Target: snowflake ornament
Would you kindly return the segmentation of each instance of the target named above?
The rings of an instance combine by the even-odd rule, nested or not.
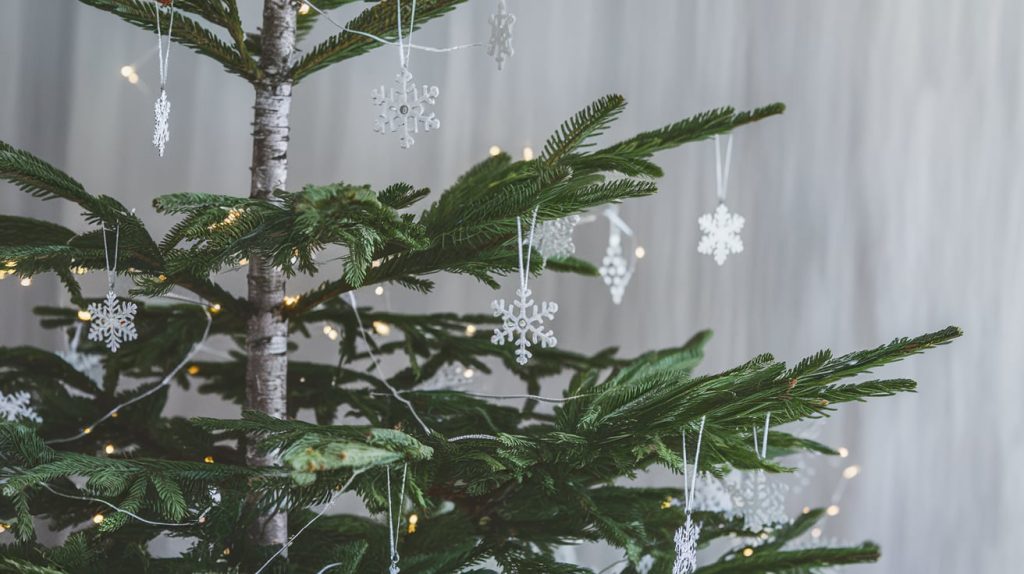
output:
[[[5,420],[9,422],[13,422],[19,419],[24,419],[41,424],[42,419],[31,405],[31,397],[27,391],[17,391],[9,395],[0,392],[0,420]]]
[[[98,355],[87,354],[78,352],[76,348],[70,350],[57,352],[56,354],[73,368],[87,377],[98,386],[102,385],[103,374],[104,376],[101,360],[103,358]]]
[[[158,151],[160,157],[164,157],[165,148],[170,136],[169,131],[169,117],[171,106],[164,89],[161,89],[161,93],[154,105],[154,117],[155,117],[153,138],[152,142]]]
[[[490,18],[491,34],[487,50],[487,54],[493,58],[497,64],[498,70],[502,70],[505,60],[513,56],[514,52],[512,45],[512,28],[516,21],[516,17],[507,10],[506,0],[499,0],[497,10]]]
[[[471,381],[471,371],[468,371],[465,365],[459,362],[446,364],[438,369],[434,376],[423,384],[416,388],[417,391],[437,391],[452,390],[464,386]],[[470,376],[467,376],[467,372],[470,372]]]
[[[580,215],[572,215],[559,219],[542,222],[538,227],[534,235],[533,247],[537,249],[545,261],[549,259],[561,259],[571,256],[575,253],[575,246],[573,240],[573,231],[581,220]]]
[[[697,545],[700,535],[701,525],[692,521],[691,514],[687,512],[685,524],[678,528],[674,537],[676,557],[673,565],[672,574],[691,574],[696,570],[697,564]]]
[[[116,352],[124,342],[135,340],[138,336],[134,323],[134,318],[137,311],[137,305],[129,301],[119,301],[115,293],[111,290],[102,304],[94,303],[89,305],[88,310],[91,315],[91,320],[88,338],[93,341],[103,341],[111,352]]]
[[[620,304],[624,295],[625,290],[631,279],[633,271],[629,261],[624,257],[621,242],[621,234],[613,224],[606,253],[602,260],[599,272],[605,283],[609,288],[614,304]]]
[[[415,142],[412,133],[418,133],[421,126],[426,131],[440,128],[440,122],[433,111],[427,113],[427,105],[434,105],[439,94],[439,88],[435,86],[417,85],[412,82],[413,74],[404,68],[396,77],[397,88],[385,89],[384,85],[372,91],[372,102],[381,109],[375,123],[375,132],[383,134],[402,130],[400,141],[402,149],[409,149]]]
[[[517,299],[507,306],[504,299],[492,301],[493,316],[502,318],[502,326],[495,329],[491,341],[494,345],[514,341],[518,348],[515,352],[517,362],[524,366],[533,355],[527,348],[539,343],[542,348],[554,347],[557,341],[552,330],[544,330],[544,319],[552,320],[558,309],[557,302],[543,302],[539,308],[532,299],[532,291],[524,286],[516,290]]]
[[[708,512],[723,513],[729,516],[733,516],[733,502],[732,497],[726,486],[719,480],[712,476],[706,476],[694,493],[693,504],[693,509]]]
[[[729,486],[731,490],[735,513],[744,516],[746,528],[754,532],[758,532],[774,524],[785,522],[789,520],[785,510],[785,499],[788,492],[788,485],[777,480],[769,480],[766,472],[761,470],[750,472],[736,473]]]
[[[743,244],[739,234],[746,222],[742,216],[730,212],[724,203],[720,203],[713,214],[704,214],[698,220],[699,227],[703,235],[700,240],[697,249],[700,254],[713,255],[717,265],[723,265],[730,253],[737,254],[743,252]]]

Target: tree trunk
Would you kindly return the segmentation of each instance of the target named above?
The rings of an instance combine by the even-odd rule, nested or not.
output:
[[[290,0],[264,0],[260,66],[263,75],[256,83],[253,129],[253,149],[250,197],[274,201],[271,193],[285,189],[287,177],[287,151],[289,139],[289,119],[292,85],[288,75],[294,51],[296,26],[296,8]],[[252,309],[247,328],[246,408],[281,418],[286,416],[288,324],[282,313],[285,283],[282,271],[258,256],[251,256],[248,273],[248,296]],[[267,546],[284,544],[288,537],[286,512],[278,512],[264,516],[250,528],[250,539],[257,544]],[[249,466],[268,466],[276,463],[274,454],[259,453],[250,442],[246,448],[246,461]]]

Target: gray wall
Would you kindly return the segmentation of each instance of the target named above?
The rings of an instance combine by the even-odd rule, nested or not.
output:
[[[707,143],[661,155],[667,170],[659,197],[627,204],[622,215],[639,229],[647,252],[622,306],[614,307],[600,282],[571,277],[546,277],[534,283],[538,292],[562,306],[555,325],[562,346],[586,351],[619,344],[628,353],[677,343],[702,327],[718,331],[704,369],[719,370],[765,350],[792,361],[825,346],[844,351],[958,323],[968,334],[954,345],[886,370],[883,376],[908,376],[922,382],[920,393],[848,408],[829,425],[821,438],[849,447],[863,474],[847,486],[842,513],[826,525],[826,538],[878,540],[886,553],[876,572],[1010,572],[1014,540],[1024,537],[1024,502],[1017,493],[1022,464],[1021,386],[1024,262],[1020,254],[1024,170],[1017,156],[1024,137],[1024,116],[1019,109],[1024,62],[1019,31],[1024,4],[1011,0],[715,1],[511,0],[518,17],[515,57],[501,74],[478,49],[443,55],[415,53],[411,64],[419,80],[440,85],[440,132],[421,135],[415,148],[403,153],[394,139],[373,135],[369,90],[392,79],[398,56],[389,48],[323,72],[297,87],[290,182],[363,181],[379,185],[401,180],[441,189],[496,144],[508,149],[539,145],[564,117],[603,93],[621,92],[632,104],[608,137],[622,136],[722,104],[748,107],[779,100],[790,106],[786,115],[738,133],[729,204],[747,217],[746,252],[719,268],[696,252],[696,217],[713,206],[713,151]],[[171,222],[153,217],[151,198],[178,190],[244,194],[248,186],[250,90],[241,80],[222,74],[218,66],[177,46],[171,56],[172,139],[166,160],[158,161],[149,143],[156,78],[155,36],[67,0],[5,1],[0,34],[0,138],[49,158],[85,183],[92,192],[118,196],[162,232]],[[34,326],[30,305],[65,301],[54,279],[40,277],[28,290],[9,279],[2,282],[3,344],[61,344]],[[428,299],[392,290],[395,310],[486,310],[493,293],[467,280],[450,280]],[[493,1],[478,0],[416,36],[418,43],[445,45],[485,39]],[[1,211],[47,217],[81,228],[76,210],[56,202],[41,204],[4,186]],[[792,497],[796,507],[827,502],[838,471],[825,469],[817,484]],[[185,414],[233,413],[175,390],[172,409]],[[597,256],[607,236],[603,223],[577,232],[582,253]],[[614,553],[588,547],[578,559],[595,565],[611,563]],[[117,72],[126,63],[137,63],[144,82],[132,87]],[[325,341],[305,352],[327,359],[333,355]],[[492,389],[512,388],[498,375],[482,384]],[[98,275],[87,283],[93,295],[103,290]],[[667,485],[668,476],[645,478]],[[244,2],[251,17],[257,3]]]

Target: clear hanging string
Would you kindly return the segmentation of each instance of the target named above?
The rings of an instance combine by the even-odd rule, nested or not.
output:
[[[520,281],[520,286],[523,291],[528,290],[528,280],[533,248],[534,234],[539,206],[534,209],[531,219],[528,238],[525,244],[526,254],[524,267],[524,243],[521,217],[517,216],[516,221],[517,227],[518,262]]]
[[[396,1],[397,13],[398,46],[401,66],[403,70],[408,68],[408,63],[411,55],[412,45],[412,38],[414,30],[414,25],[416,9],[416,0],[413,0],[411,10],[409,26],[409,32],[407,36],[407,42],[403,42],[402,27],[401,0]]]
[[[691,480],[688,474],[686,438],[685,432],[683,433],[682,438],[683,466],[684,482],[684,507],[687,512],[691,512],[696,486],[697,478],[699,474],[699,459],[703,432],[706,420],[706,416],[702,416],[699,429],[694,461],[694,472]]]
[[[725,203],[728,189],[728,183],[733,145],[733,135],[729,134],[726,147],[724,166],[723,165],[720,138],[719,134],[714,136],[716,159],[716,193],[720,203]]]
[[[398,565],[400,558],[396,543],[397,533],[401,525],[402,515],[402,509],[407,473],[407,462],[403,467],[401,486],[399,494],[399,506],[397,514],[393,511],[392,501],[393,497],[392,491],[390,467],[389,465],[386,470],[388,498],[388,528],[390,552],[390,557],[389,574],[399,574],[400,570]]]
[[[116,274],[118,257],[119,243],[119,234],[120,224],[115,227],[115,241],[113,253],[113,264],[111,260],[107,237],[107,229],[104,223],[102,228],[102,232],[104,248],[105,266],[107,274],[109,292],[114,292],[115,288]]]
[[[752,428],[755,452],[760,459],[766,458],[768,437],[768,431],[770,423],[771,414],[770,412],[766,414],[763,434],[759,445],[758,432],[756,426]]]

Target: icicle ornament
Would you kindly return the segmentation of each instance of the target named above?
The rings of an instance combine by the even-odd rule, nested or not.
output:
[[[599,268],[599,273],[609,289],[614,304],[621,304],[626,288],[631,280],[636,264],[635,250],[628,255],[624,252],[622,244],[622,235],[624,234],[632,238],[633,234],[632,230],[621,218],[618,214],[618,205],[612,205],[607,208],[604,213],[609,222],[609,240],[605,255]]]
[[[160,22],[161,6],[155,7],[158,43],[158,57],[160,81],[160,94],[154,105],[154,130],[152,142],[161,158],[165,155],[166,145],[170,138],[169,120],[171,109],[171,105],[166,93],[166,89],[169,55],[172,42],[171,37],[174,19],[174,5],[172,1],[166,4],[169,8],[169,20],[167,39],[167,45],[165,50]]]
[[[705,214],[698,218],[698,223],[702,236],[697,247],[699,253],[712,256],[719,266],[723,265],[730,254],[737,254],[743,252],[743,244],[740,234],[746,220],[740,215],[730,212],[725,203],[728,189],[728,182],[731,160],[733,139],[730,133],[727,145],[724,167],[722,161],[719,136],[715,135],[716,169],[716,193],[718,200],[718,206],[714,212]]]
[[[490,18],[491,34],[486,53],[496,61],[498,70],[501,71],[506,60],[514,55],[514,50],[512,46],[513,27],[516,21],[516,17],[508,11],[507,0],[498,0],[497,10]]]

